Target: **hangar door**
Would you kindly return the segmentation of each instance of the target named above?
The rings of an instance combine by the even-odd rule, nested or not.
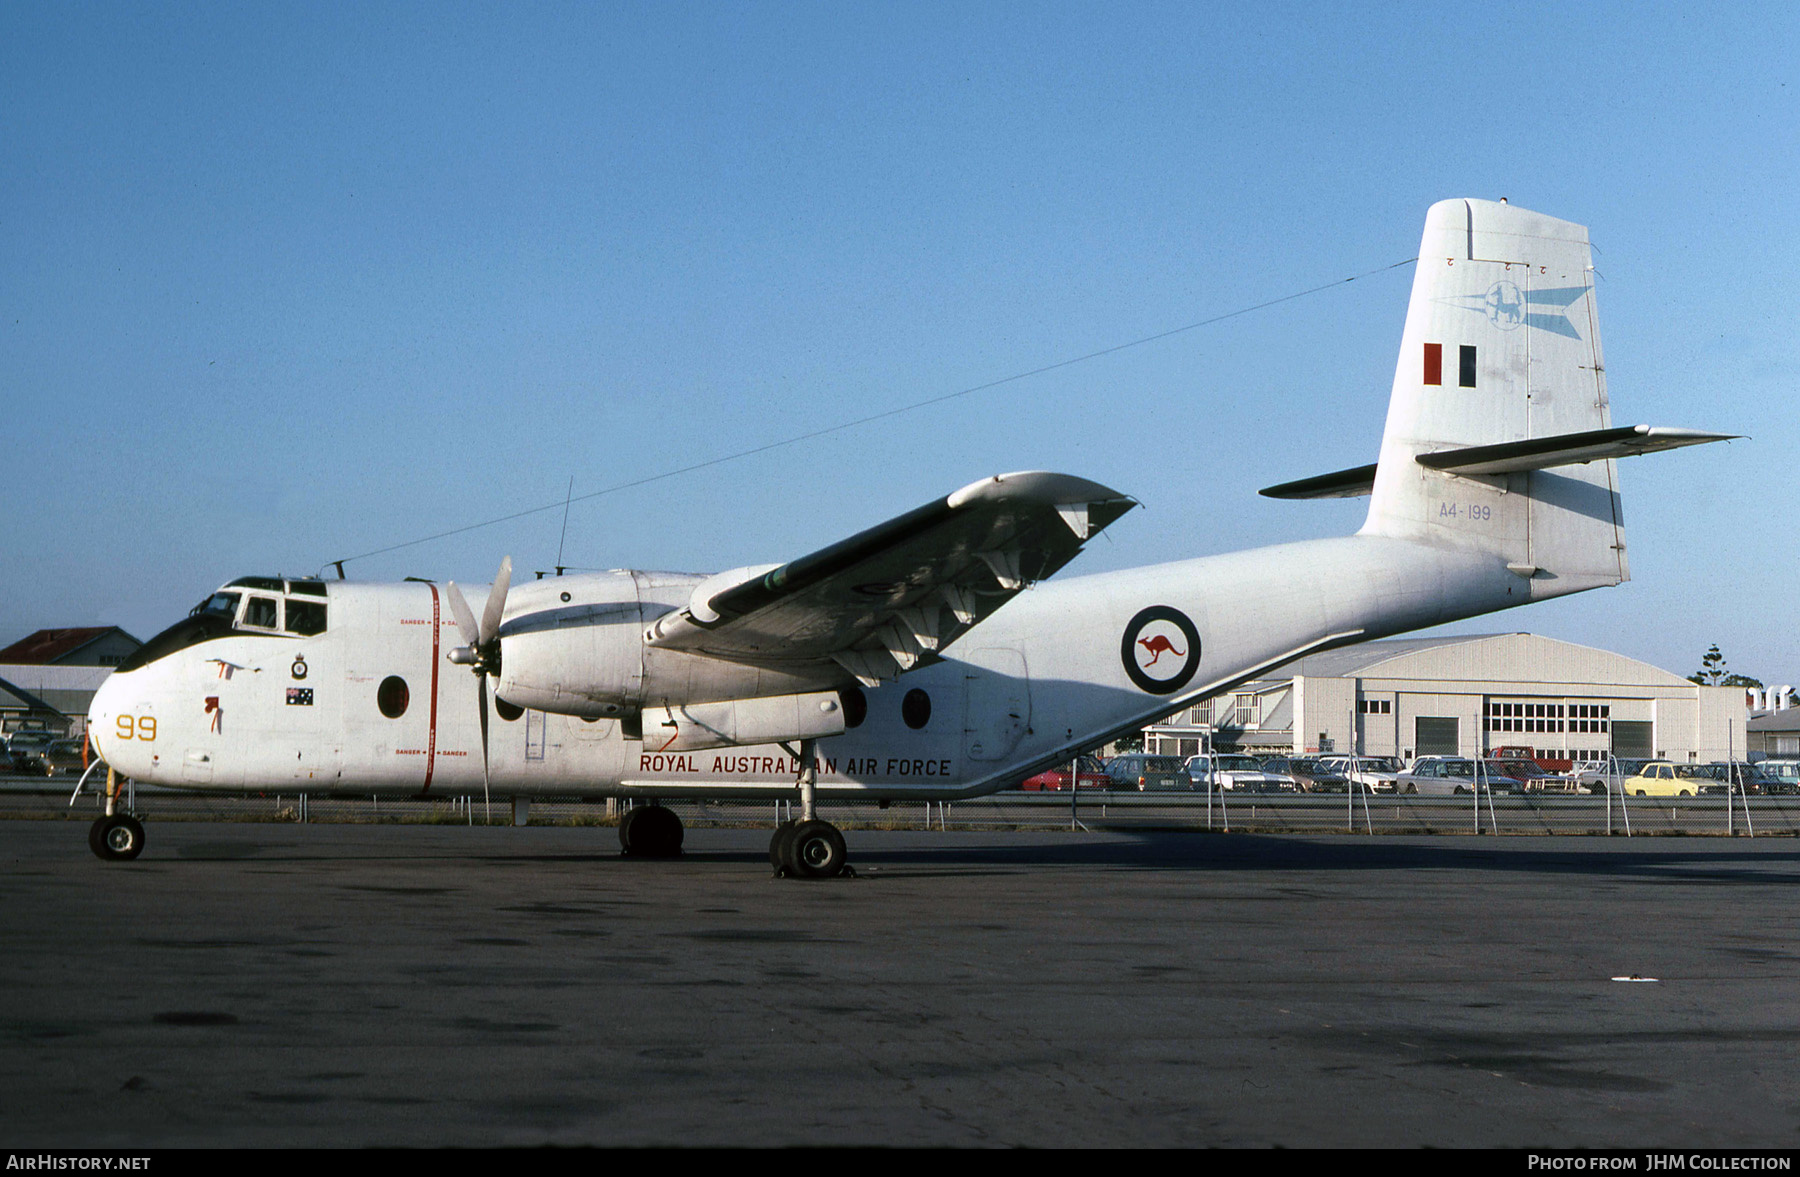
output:
[[[1654,756],[1653,745],[1653,723],[1646,721],[1634,721],[1612,720],[1612,750],[1615,757],[1648,759]]]
[[[1437,717],[1417,716],[1415,720],[1415,755],[1458,755],[1460,751],[1459,742],[1459,720],[1455,717]]]

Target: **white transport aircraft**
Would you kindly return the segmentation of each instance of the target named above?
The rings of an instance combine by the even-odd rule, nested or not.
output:
[[[456,586],[247,576],[224,586],[113,673],[93,699],[89,728],[109,768],[107,814],[94,823],[89,844],[102,859],[132,859],[143,849],[143,828],[116,808],[117,773],[155,784],[210,791],[344,791],[401,797],[606,795],[652,801],[629,809],[618,832],[628,855],[678,853],[682,823],[658,798],[797,798],[802,818],[776,829],[770,859],[783,874],[829,877],[846,869],[843,835],[815,814],[816,801],[959,799],[991,792],[1302,655],[1628,580],[1616,458],[1730,436],[1611,423],[1585,227],[1500,203],[1455,198],[1429,209],[1377,463],[1264,490],[1273,497],[1373,496],[1358,534],[1043,583],[1134,501],[1093,481],[1041,471],[993,476],[794,561],[707,575],[620,571],[511,584],[506,561],[477,619]]]

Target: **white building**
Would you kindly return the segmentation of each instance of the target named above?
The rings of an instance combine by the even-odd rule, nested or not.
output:
[[[1745,714],[1742,688],[1703,687],[1668,671],[1616,654],[1528,633],[1386,640],[1311,655],[1145,730],[1146,751],[1189,755],[1211,746],[1286,753],[1349,752],[1410,758],[1429,753],[1471,755],[1501,747],[1528,747],[1543,759],[1589,759],[1612,754],[1705,762],[1745,756]]]

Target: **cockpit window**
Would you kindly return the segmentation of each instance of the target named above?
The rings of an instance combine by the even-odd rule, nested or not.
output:
[[[251,596],[245,608],[243,622],[247,626],[272,629],[278,627],[278,605],[276,600],[259,596]]]
[[[323,632],[326,627],[326,605],[322,602],[301,601],[290,598],[286,601],[285,609],[286,629],[290,632],[303,636],[312,636]]]
[[[228,591],[234,588],[265,588],[278,594],[289,583],[280,578],[243,577],[194,606],[188,616],[150,640],[118,665],[119,672],[132,671],[187,647],[236,633],[257,636],[281,636],[285,614],[286,635],[311,638],[327,629],[327,601],[311,600]],[[292,581],[293,591],[309,596],[326,597],[323,581]]]
[[[227,618],[235,618],[240,595],[221,591],[214,594],[190,610],[190,617],[204,613],[221,615]]]

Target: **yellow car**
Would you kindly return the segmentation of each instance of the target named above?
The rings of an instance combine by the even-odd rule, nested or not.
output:
[[[1653,761],[1644,765],[1637,775],[1624,779],[1622,789],[1626,795],[1641,796],[1691,796],[1698,794],[1698,783],[1690,773],[1685,771],[1691,766],[1677,766],[1667,761]]]

